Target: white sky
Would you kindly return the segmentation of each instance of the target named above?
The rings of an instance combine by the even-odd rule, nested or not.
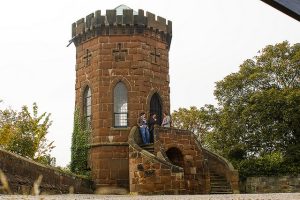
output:
[[[49,130],[48,139],[55,140],[56,147],[52,154],[57,158],[57,165],[64,166],[70,162],[70,152],[75,93],[75,48],[73,44],[69,48],[65,48],[71,37],[71,24],[81,18],[97,10],[101,10],[103,15],[106,9],[112,9],[121,4],[125,4],[137,11],[140,8],[173,21],[173,36],[170,53],[171,101],[171,110],[194,105],[198,107],[208,104],[215,104],[213,93],[215,82],[220,80],[230,73],[238,71],[239,66],[246,58],[253,58],[261,48],[269,44],[274,44],[287,40],[292,44],[300,41],[300,23],[258,0],[187,0],[183,1],[141,0],[88,0],[51,0],[46,1],[36,0],[10,0],[1,2],[0,11],[1,24],[0,29],[0,97],[4,102],[1,107],[10,106],[14,109],[20,110],[22,105],[31,106],[33,102],[37,102],[40,112],[47,112],[52,114],[53,124]]]

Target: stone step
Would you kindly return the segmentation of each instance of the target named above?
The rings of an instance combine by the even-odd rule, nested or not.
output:
[[[150,144],[144,144],[140,145],[141,147],[142,148],[147,151],[153,154],[154,152],[154,144],[152,143]]]
[[[154,154],[154,150],[150,150],[144,149],[147,151],[153,154]]]
[[[210,179],[213,180],[222,180],[226,181],[227,180],[223,177],[216,177],[210,176]]]
[[[222,185],[226,184],[227,185],[231,185],[225,180],[215,180],[211,179],[210,181],[212,181],[210,182],[218,185]]]
[[[223,190],[221,189],[227,189],[231,190],[232,189],[228,186],[211,186],[211,188]]]
[[[225,187],[223,188],[227,187],[225,188],[230,188],[230,184],[229,186],[226,182],[225,184],[211,184],[211,187],[220,188]]]
[[[232,190],[217,190],[211,189],[210,193],[232,193]]]
[[[154,149],[154,147],[144,146],[146,147],[141,147],[144,149]]]
[[[228,183],[227,180],[223,179],[211,179],[213,178],[209,179],[212,181],[210,182],[219,183]]]
[[[227,193],[231,192],[232,194],[232,190],[228,189],[214,189],[212,188],[210,193],[218,192],[222,193],[220,192],[229,192]]]
[[[223,191],[221,192],[217,191],[211,191],[210,194],[231,194],[234,192],[230,191],[227,192]]]
[[[144,146],[146,147],[142,147],[140,148],[147,149],[154,149],[154,147],[150,147]]]
[[[211,185],[218,186],[230,186],[230,184],[226,181],[215,181],[211,180]]]
[[[150,146],[154,147],[154,144],[152,143],[148,144],[143,144],[139,145],[142,147],[146,147]]]
[[[221,186],[222,185],[219,186],[211,185],[211,189],[216,189],[216,190],[218,189],[223,190],[221,189],[226,189],[231,190],[231,187],[229,186],[223,186],[225,185]]]
[[[219,178],[217,177],[221,178],[225,178],[226,177],[216,174],[211,174],[210,172],[210,176],[213,177]]]
[[[233,192],[230,185],[226,179],[225,176],[220,175],[217,173],[213,171],[210,171],[211,186],[211,190],[210,193],[213,194],[232,194]]]

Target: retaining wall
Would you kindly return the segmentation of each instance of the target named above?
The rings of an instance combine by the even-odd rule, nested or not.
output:
[[[249,177],[245,180],[241,182],[240,183],[240,191],[243,193],[279,193],[296,192],[300,193],[300,175],[296,176],[287,176],[267,177]]]
[[[69,193],[70,187],[73,187],[72,190],[74,189],[74,193],[93,193],[92,187],[92,182],[89,180],[65,173],[62,171],[53,167],[47,166],[41,164],[12,153],[7,151],[0,148],[0,168],[4,173],[8,180],[10,188],[13,193],[22,194],[30,194],[33,185],[40,175],[43,176],[40,188],[41,193],[53,194],[62,193]]]

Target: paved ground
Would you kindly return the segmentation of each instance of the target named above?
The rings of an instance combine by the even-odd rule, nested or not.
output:
[[[126,195],[122,195],[118,196],[114,195],[88,195],[84,194],[74,195],[69,194],[67,195],[43,195],[37,196],[15,195],[0,195],[0,199],[7,200],[20,199],[27,200],[85,200],[83,199],[92,200],[96,199],[107,200],[132,200],[130,199],[139,200],[139,199],[146,200],[170,200],[168,199],[175,200],[300,200],[300,193],[271,193],[269,194],[245,194],[223,195],[172,195],[150,196]]]

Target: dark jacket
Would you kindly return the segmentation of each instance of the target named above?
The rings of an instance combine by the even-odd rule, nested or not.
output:
[[[156,120],[152,117],[151,116],[148,123],[149,125],[149,129],[151,132],[154,128],[154,125],[157,124],[158,124],[157,118]]]

